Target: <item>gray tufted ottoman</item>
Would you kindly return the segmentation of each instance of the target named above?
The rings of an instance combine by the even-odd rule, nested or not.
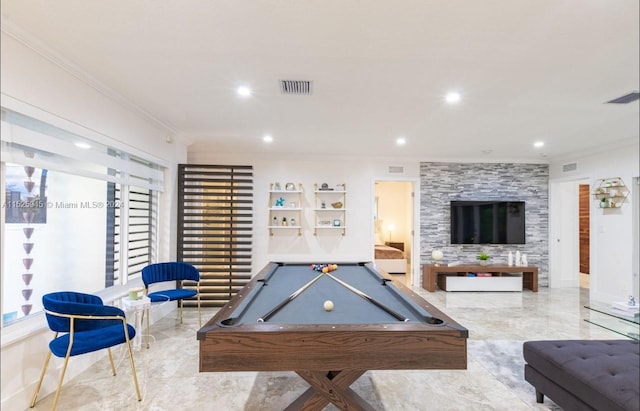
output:
[[[525,380],[535,387],[537,403],[542,403],[545,395],[566,410],[601,410],[605,411],[626,410],[640,410],[640,355],[638,342],[629,340],[552,340],[550,341],[528,341],[523,344],[523,354],[525,361]]]

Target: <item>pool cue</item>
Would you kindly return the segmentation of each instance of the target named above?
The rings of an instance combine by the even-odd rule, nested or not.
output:
[[[280,303],[265,315],[258,318],[257,322],[265,322],[278,311],[286,305],[293,300],[308,288],[320,278],[322,277],[323,273],[321,273],[306,284],[301,287]]]
[[[340,284],[364,299],[372,303],[385,311],[389,314],[393,316],[397,319],[401,321],[407,322],[410,320],[406,317],[405,317],[392,309],[363,292],[343,281],[337,278],[329,273],[324,274],[328,276]]]

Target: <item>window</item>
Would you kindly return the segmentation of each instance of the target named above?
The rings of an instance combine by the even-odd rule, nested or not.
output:
[[[157,206],[155,199],[155,192],[148,189],[129,186],[127,206],[128,218],[128,238],[126,250],[128,250],[127,269],[127,274],[129,278],[136,276],[140,276],[142,269],[151,262],[155,260],[153,257],[155,240],[155,225],[156,215],[155,210]]]
[[[88,138],[94,132],[79,134],[3,108],[2,113],[2,257],[2,325],[7,325],[41,310],[41,296],[51,291],[66,290],[94,293],[111,286],[125,284],[132,278],[139,277],[142,267],[154,261],[157,238],[158,198],[163,179],[163,168],[157,164],[127,152],[106,146]]]
[[[127,261],[123,263],[123,268],[127,278],[133,278],[141,275],[142,268],[152,262],[156,261],[155,253],[157,212],[158,204],[158,193],[150,189],[130,186],[125,186],[125,196],[120,185],[109,183],[107,198],[115,204],[121,204],[123,207],[114,207],[107,210],[107,229],[106,237],[107,245],[106,249],[107,255],[105,282],[106,287],[121,283],[120,269],[121,255],[127,255]],[[122,219],[126,219],[128,231],[123,234],[120,229]]]
[[[178,178],[178,259],[196,266],[201,273],[200,292],[202,306],[221,307],[233,297],[251,278],[253,207],[253,172],[251,166],[195,165],[179,165]],[[186,306],[192,304],[187,301]]]

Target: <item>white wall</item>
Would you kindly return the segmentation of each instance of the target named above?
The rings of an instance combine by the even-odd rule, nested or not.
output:
[[[175,238],[171,233],[175,232],[176,210],[176,163],[186,162],[186,146],[178,142],[171,144],[164,142],[169,131],[161,125],[118,103],[86,82],[62,68],[63,62],[47,58],[3,32],[1,40],[1,75],[0,79],[3,105],[10,100],[24,103],[92,130],[101,136],[98,142],[149,155],[153,159],[167,166],[165,190],[161,197],[162,211],[159,224],[159,260],[175,259]],[[2,348],[1,355],[2,371],[1,380],[2,410],[23,410],[27,408],[47,352],[47,344],[51,337],[42,315],[36,315],[17,324],[2,329]],[[40,396],[48,395],[55,387],[61,362],[53,358]],[[69,368],[67,379],[71,378],[95,360],[95,356],[77,357]],[[64,255],[60,258],[74,258]]]
[[[314,258],[318,263],[348,261],[373,261],[373,224],[374,180],[379,179],[389,179],[390,177],[419,178],[419,163],[376,159],[304,156],[304,157],[260,156],[237,154],[219,154],[214,147],[195,145],[189,148],[189,163],[198,164],[252,165],[254,169],[254,199],[253,270],[261,268],[270,261],[308,261]],[[301,237],[291,230],[278,230],[270,237],[267,227],[268,223],[268,192],[270,184],[275,182],[302,184],[304,191],[303,229]],[[347,215],[346,236],[341,236],[338,230],[319,230],[318,235],[313,236],[313,195],[314,183],[320,184],[325,182],[332,186],[345,182],[347,191],[345,208]],[[404,166],[404,173],[400,175],[387,173],[389,165]]]
[[[624,205],[619,209],[605,210],[598,208],[597,201],[592,199],[590,219],[590,297],[596,300],[608,302],[616,300],[625,300],[629,294],[638,295],[638,290],[634,289],[633,260],[638,258],[638,249],[633,246],[634,221],[633,216],[633,207],[638,208],[640,204],[634,204],[631,194]],[[562,202],[554,188],[567,182],[583,179],[589,179],[592,190],[598,179],[620,177],[630,189],[634,178],[640,174],[640,146],[638,138],[634,138],[625,144],[596,152],[550,162],[551,208],[550,228],[557,228],[555,216],[561,215]],[[562,172],[562,165],[577,162],[576,172]],[[553,245],[553,233],[550,241]],[[559,274],[551,272],[552,276]],[[553,262],[559,261],[554,257]]]
[[[238,154],[221,154],[204,145],[189,148],[189,163],[253,165],[255,194],[254,269],[260,268],[269,261],[280,260],[308,260],[312,258],[333,260],[368,260],[372,258],[371,241],[373,234],[373,181],[392,177],[387,171],[389,165],[405,165],[405,179],[419,176],[419,163],[388,160],[356,158],[317,158],[307,156],[303,159],[280,156],[276,153],[270,157]],[[305,229],[302,236],[277,236],[269,237],[267,229],[267,191],[270,183],[277,181],[290,181],[304,184],[308,203],[312,203],[313,183],[327,182],[331,185],[345,181],[349,192],[347,196],[348,222],[347,235],[343,238],[328,236],[314,237],[310,225],[314,220],[310,209],[305,212]],[[596,207],[592,207],[591,224],[591,294],[592,298],[608,301],[625,297],[633,291],[632,263],[634,254],[632,239],[632,200],[631,195],[618,214],[605,215]],[[550,163],[550,183],[560,183],[588,179],[592,185],[598,178],[621,177],[629,186],[639,173],[638,144],[637,139],[617,148]],[[550,232],[554,230],[554,211],[561,203],[557,197],[550,196]],[[578,171],[562,174],[562,165],[574,161],[578,161]],[[559,281],[574,281],[573,277],[565,278],[559,276]]]
[[[632,189],[632,202],[635,206],[632,211],[633,213],[633,239],[632,250],[636,251],[640,250],[640,177],[636,177]],[[633,260],[633,281],[632,288],[635,296],[640,297],[640,252],[635,252]]]

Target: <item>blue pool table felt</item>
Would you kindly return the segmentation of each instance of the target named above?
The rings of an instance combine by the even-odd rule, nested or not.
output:
[[[345,287],[327,275],[323,276],[266,321],[272,324],[352,324],[399,323],[398,319]],[[266,285],[258,285],[233,312],[233,317],[238,317],[234,325],[257,323],[258,319],[266,314],[296,291],[320,274],[307,264],[286,264],[278,267],[264,278]],[[380,274],[362,265],[349,264],[340,266],[330,274],[375,299],[406,317],[411,321],[419,321],[430,314],[407,298],[390,281],[384,285]],[[326,311],[323,306],[328,299],[334,303],[333,311]]]

